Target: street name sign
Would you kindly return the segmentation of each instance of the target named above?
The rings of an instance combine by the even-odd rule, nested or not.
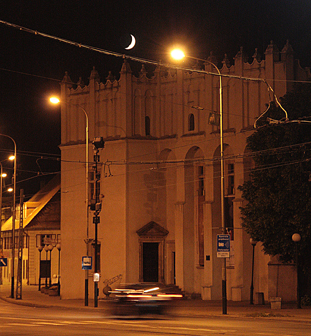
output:
[[[228,234],[221,234],[217,235],[217,257],[220,258],[229,258],[230,256],[230,235]]]

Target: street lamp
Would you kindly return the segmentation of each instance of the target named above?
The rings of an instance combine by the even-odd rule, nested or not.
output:
[[[1,161],[0,163],[1,170],[0,175],[0,240],[2,237],[2,209],[3,191],[3,178],[7,177],[7,175],[4,171],[3,173],[3,167]],[[3,246],[1,244],[1,246],[3,250]]]
[[[250,242],[252,246],[252,269],[251,278],[250,295],[250,304],[254,304],[253,300],[254,286],[253,280],[254,276],[254,259],[255,247],[257,243],[258,242],[251,238],[250,237]]]
[[[294,233],[292,236],[292,240],[295,244],[295,255],[296,263],[297,281],[297,308],[300,309],[301,307],[300,291],[299,280],[299,264],[298,247],[298,243],[300,242],[301,238],[300,234],[298,233]]]
[[[222,77],[219,68],[211,61],[198,58],[186,55],[184,53],[181,49],[175,49],[171,51],[171,55],[174,59],[179,60],[183,59],[185,57],[199,61],[202,61],[211,65],[214,67],[217,73],[216,75],[219,77],[219,111],[220,143],[220,152],[221,174],[221,226],[223,234],[227,233],[226,232],[225,222],[224,205],[224,154],[223,131],[223,108],[222,85]],[[223,314],[227,314],[227,301],[226,278],[226,258],[223,258],[222,281],[222,300]]]
[[[11,298],[14,298],[14,283],[15,257],[15,228],[16,208],[16,153],[17,155],[16,148],[16,144],[15,140],[11,137],[7,135],[3,134],[0,134],[0,136],[3,136],[8,138],[13,142],[14,146],[14,155],[10,156],[10,158],[9,159],[14,161],[13,176],[13,199],[12,220],[12,262],[11,271],[12,275],[11,280]]]
[[[85,128],[86,136],[85,158],[85,187],[86,209],[86,227],[87,231],[86,236],[86,253],[88,257],[89,255],[89,201],[88,197],[89,177],[89,169],[88,165],[89,155],[89,121],[88,114],[84,108],[80,105],[78,103],[78,106],[83,112],[85,116],[86,124],[86,130]],[[88,270],[85,270],[85,306],[88,306]],[[50,97],[49,101],[53,104],[58,104],[62,102],[56,97]]]

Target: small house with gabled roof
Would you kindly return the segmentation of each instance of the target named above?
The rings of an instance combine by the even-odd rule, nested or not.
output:
[[[23,228],[22,280],[23,284],[35,285],[39,284],[40,268],[40,264],[41,260],[46,260],[50,266],[50,277],[44,279],[47,283],[56,282],[59,275],[60,251],[60,174],[56,174],[40,191],[23,204],[22,224]],[[2,246],[1,251],[3,257],[7,258],[7,267],[2,267],[1,279],[3,284],[10,284],[12,277],[12,216],[1,227]],[[21,219],[20,204],[16,208],[15,233],[15,252],[14,273],[16,278],[18,263],[19,231]]]

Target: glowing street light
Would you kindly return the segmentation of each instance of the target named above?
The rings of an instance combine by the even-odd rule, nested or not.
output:
[[[87,230],[86,245],[87,250],[86,252],[88,257],[89,253],[89,201],[88,196],[89,176],[89,169],[88,165],[89,155],[88,149],[89,151],[89,121],[88,114],[84,108],[80,105],[78,103],[78,107],[84,112],[86,121],[86,137],[85,158],[85,187],[86,209],[86,226]],[[85,306],[88,306],[88,270],[86,270],[85,281]],[[54,96],[49,98],[49,100],[52,104],[56,105],[61,103],[60,99]]]
[[[56,97],[50,97],[50,99],[49,99],[52,104],[59,104],[60,102],[60,100]]]
[[[177,49],[173,49],[171,52],[171,56],[176,60],[182,60],[185,56],[184,52],[180,49],[176,48]]]
[[[226,232],[225,222],[224,205],[224,155],[223,132],[223,108],[222,85],[222,77],[219,68],[211,61],[198,58],[186,55],[184,53],[181,49],[177,48],[171,51],[171,56],[176,60],[181,60],[185,57],[199,61],[202,61],[209,64],[213,66],[217,72],[217,76],[219,76],[219,115],[220,121],[219,119],[220,135],[220,151],[221,173],[221,225],[223,234],[227,233]],[[223,314],[227,314],[227,303],[226,280],[226,258],[222,258],[224,259],[223,263],[222,278],[222,294]]]

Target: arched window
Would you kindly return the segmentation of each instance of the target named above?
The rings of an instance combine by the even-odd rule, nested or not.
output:
[[[188,120],[188,131],[193,131],[195,128],[195,124],[194,115],[192,114],[190,114]]]
[[[145,134],[146,136],[150,135],[150,118],[151,117],[147,116],[145,118]]]

